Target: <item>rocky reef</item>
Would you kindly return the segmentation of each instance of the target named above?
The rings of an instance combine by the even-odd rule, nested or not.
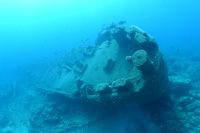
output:
[[[135,26],[111,24],[109,27],[102,29],[94,45],[89,45],[87,42],[65,54],[25,66],[17,71],[18,79],[12,82],[4,83],[0,83],[0,133],[34,133],[38,132],[59,133],[83,133],[87,132],[102,133],[109,133],[113,132],[126,133],[185,133],[200,132],[199,120],[200,86],[200,63],[200,55],[193,53],[183,53],[180,51],[174,51],[170,49],[168,53],[163,57],[154,38]]]

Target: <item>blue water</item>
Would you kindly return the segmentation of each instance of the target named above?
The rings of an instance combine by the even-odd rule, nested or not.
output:
[[[81,44],[81,42],[87,39],[91,45],[93,45],[97,36],[99,31],[104,27],[114,22],[116,23],[122,20],[125,20],[127,25],[136,25],[154,37],[159,45],[159,46],[163,54],[178,50],[181,51],[196,52],[198,53],[200,49],[200,41],[199,37],[200,33],[200,7],[199,9],[200,1],[198,0],[170,0],[166,1],[160,0],[1,0],[0,3],[0,83],[16,80],[18,78],[15,72],[15,70],[26,64],[31,63],[44,58],[49,58],[59,53],[64,53]]]
[[[52,53],[70,49],[79,45],[81,41],[89,38],[92,45],[97,35],[97,34],[101,29],[103,25],[108,25],[113,22],[117,22],[122,20],[126,20],[128,24],[136,25],[155,37],[160,47],[163,51],[167,50],[171,47],[186,50],[190,49],[195,50],[199,49],[198,45],[200,41],[199,37],[200,33],[199,27],[200,19],[200,10],[199,6],[200,2],[197,0],[190,1],[186,0],[177,0],[175,1],[171,0],[167,1],[153,0],[144,1],[146,0],[111,0],[107,1],[93,0],[58,0],[60,1],[52,0],[48,1],[44,0],[1,0],[0,3],[0,61],[1,79],[9,73],[13,68],[23,63],[31,60],[40,58],[43,56],[48,56]]]

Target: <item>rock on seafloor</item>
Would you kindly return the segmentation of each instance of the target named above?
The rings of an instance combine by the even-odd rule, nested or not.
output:
[[[145,32],[135,26],[121,26],[113,24],[109,28],[104,29],[100,32],[98,37],[94,46],[83,46],[78,49],[82,55],[83,58],[75,60],[72,64],[71,71],[64,75],[62,79],[58,81],[58,85],[57,88],[67,95],[67,97],[74,99],[97,102],[101,104],[143,104],[160,98],[168,94],[168,76],[166,66],[161,53],[156,42],[154,38],[153,38]]]

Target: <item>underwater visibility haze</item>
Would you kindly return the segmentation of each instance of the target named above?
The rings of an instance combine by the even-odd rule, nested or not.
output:
[[[199,120],[200,110],[199,103],[200,105],[200,38],[199,40],[200,32],[200,1],[196,0],[170,0],[166,1],[158,0],[0,0],[0,104],[0,133],[7,133],[114,133],[196,133],[200,132]]]

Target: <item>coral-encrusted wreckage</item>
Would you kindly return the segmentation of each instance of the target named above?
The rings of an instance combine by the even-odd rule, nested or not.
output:
[[[142,30],[135,26],[119,26],[115,24],[110,25],[112,26],[102,30],[99,34],[94,46],[89,45],[81,46],[78,51],[81,53],[81,58],[77,59],[72,63],[67,62],[65,67],[67,71],[65,75],[64,74],[62,80],[58,81],[57,90],[52,92],[50,95],[61,95],[69,98],[81,100],[92,101],[97,102],[103,104],[141,104],[149,102],[160,98],[168,93],[168,77],[167,73],[166,66],[161,53],[156,42],[152,37]]]

